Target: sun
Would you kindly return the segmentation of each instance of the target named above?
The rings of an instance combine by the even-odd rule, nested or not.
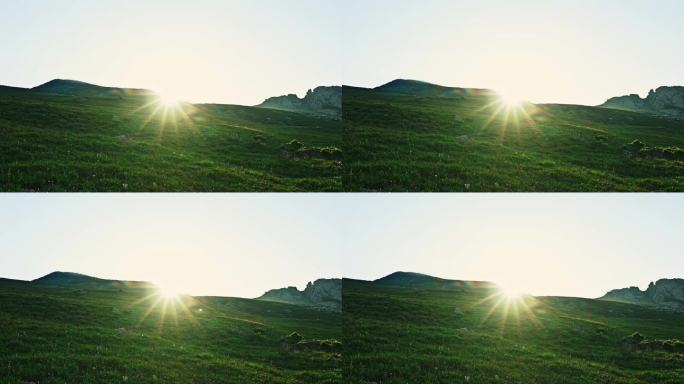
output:
[[[521,107],[525,101],[522,97],[508,93],[499,93],[499,98],[500,102],[508,108],[515,109],[521,108]]]
[[[516,301],[521,299],[522,298],[526,295],[526,293],[519,289],[512,287],[500,287],[500,292],[506,300],[512,301]]]
[[[169,285],[161,284],[157,284],[157,290],[160,297],[166,300],[176,300],[184,294],[178,289]]]
[[[161,93],[156,96],[158,96],[158,100],[160,104],[167,108],[176,108],[180,105],[181,101],[177,98],[168,94],[165,94]]]

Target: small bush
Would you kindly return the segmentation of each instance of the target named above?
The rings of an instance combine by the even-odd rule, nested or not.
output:
[[[292,332],[292,333],[286,336],[281,339],[282,342],[288,345],[293,345],[299,343],[303,338],[303,336],[296,332]]]

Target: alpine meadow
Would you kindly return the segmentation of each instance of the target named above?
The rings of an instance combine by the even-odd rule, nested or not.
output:
[[[613,109],[614,103],[608,103],[606,107],[553,104],[535,104],[517,100],[509,100],[492,90],[445,87],[413,80],[397,80],[373,89],[345,87],[343,93],[344,169],[343,182],[345,190],[357,192],[628,192],[684,191],[684,109],[684,88],[680,87],[666,101],[678,114],[659,115],[656,110]]]
[[[268,108],[214,104],[193,104],[165,98],[147,90],[102,87],[70,80],[55,80],[30,90],[0,86],[0,190],[22,192],[246,192],[273,191],[336,191],[341,189],[341,128],[336,116],[309,109],[280,110],[276,104]],[[330,108],[339,111],[339,93],[318,101],[321,109]]]
[[[536,383],[566,383],[570,384],[613,383],[619,384],[680,383],[684,375],[684,311],[665,307],[645,306],[609,301],[567,297],[539,297],[508,292],[491,283],[447,280],[419,274],[399,272],[373,282],[345,279],[343,286],[344,374],[349,383]],[[684,283],[679,281],[679,301],[684,295]]]

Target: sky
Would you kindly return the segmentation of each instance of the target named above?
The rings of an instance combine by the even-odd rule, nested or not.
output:
[[[180,292],[198,295],[257,297],[268,289],[289,286],[304,288],[307,282],[320,278],[343,277],[374,280],[396,271],[418,272],[453,279],[493,281],[506,289],[538,295],[597,297],[614,288],[638,286],[645,290],[649,282],[662,278],[684,277],[684,244],[681,239],[684,196],[677,194],[230,194],[215,195],[177,194],[76,194],[54,195],[22,194],[1,196],[0,203],[0,277],[31,280],[56,270],[82,273],[103,278],[151,281]]]
[[[0,42],[3,52],[0,62],[0,84],[25,87],[33,87],[55,78],[75,79],[101,85],[152,89],[166,96],[192,102],[212,102],[254,105],[269,97],[292,93],[304,95],[306,91],[319,85],[341,84],[337,47],[333,43],[341,32],[337,0],[194,0],[143,0],[131,1],[109,0],[23,0],[0,2]]]
[[[645,289],[650,282],[663,278],[684,278],[684,244],[681,240],[682,219],[684,215],[684,194],[605,194],[493,194],[353,195],[346,202],[356,208],[346,221],[356,223],[345,227],[347,265],[344,266],[347,276],[367,280],[376,279],[396,271],[417,272],[450,279],[491,281],[510,291],[540,295],[571,296],[597,298],[612,289],[635,286]]]
[[[54,271],[75,272],[109,279],[151,281],[170,291],[199,295],[242,297],[258,297],[268,289],[295,286],[303,289],[310,280],[339,277],[342,258],[336,250],[342,248],[335,224],[326,217],[337,209],[333,203],[317,195],[299,195],[285,196],[254,194],[235,195],[149,194],[116,195],[112,194],[12,195],[0,195],[0,277],[32,280]]]
[[[610,97],[635,93],[645,96],[650,89],[663,85],[684,85],[684,72],[680,69],[684,58],[681,39],[684,34],[684,8],[680,0],[458,0],[347,0],[343,12],[347,32],[341,46],[346,58],[343,77],[346,84],[367,87],[380,85],[396,78],[416,79],[445,85],[495,89],[509,98],[516,98],[534,102],[548,102],[599,105]]]
[[[254,105],[271,96],[293,93],[303,96],[307,89],[320,85],[348,85],[374,87],[398,78],[417,79],[446,85],[495,89],[508,98],[531,101],[597,105],[614,96],[636,93],[645,96],[650,89],[663,85],[684,85],[684,49],[680,49],[684,28],[684,8],[679,0],[458,0],[193,0],[143,0],[124,2],[116,0],[25,0],[0,3],[0,46],[4,47],[0,66],[0,84],[33,87],[54,78],[69,78],[103,85],[148,88],[173,98],[194,102],[213,102]]]

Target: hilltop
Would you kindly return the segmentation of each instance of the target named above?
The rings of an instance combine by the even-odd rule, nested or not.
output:
[[[342,308],[341,290],[342,286],[342,279],[319,279],[313,282],[309,282],[303,292],[294,287],[290,287],[270,290],[257,299],[260,300],[287,303],[296,305],[314,307],[332,311],[341,312]]]
[[[312,90],[308,90],[304,98],[300,98],[294,94],[269,98],[262,103],[258,107],[304,113],[336,120],[341,119],[342,113],[342,87],[336,86],[321,86]]]
[[[107,97],[148,96],[155,96],[154,92],[149,90],[141,89],[105,87],[84,82],[73,80],[56,79],[30,89],[31,91],[40,93],[67,96],[96,97]]]
[[[487,282],[471,281],[453,280],[445,279],[414,272],[403,272],[399,271],[391,274],[374,281],[375,284],[381,285],[419,289],[432,289],[445,290],[454,289],[477,288],[496,288],[495,284]]]
[[[656,115],[684,118],[684,87],[680,86],[661,86],[655,90],[651,89],[646,98],[642,98],[637,94],[633,94],[625,96],[614,97],[606,101],[601,107],[639,112]]]
[[[31,284],[38,285],[60,287],[85,288],[90,289],[150,289],[155,288],[153,284],[147,282],[111,280],[97,278],[81,274],[69,272],[61,272],[57,271],[31,281]]]
[[[463,88],[443,86],[422,81],[406,79],[397,79],[383,85],[373,88],[374,91],[387,93],[414,96],[417,97],[427,97],[448,98],[472,96],[492,96],[497,95],[495,91],[484,89]]]
[[[684,351],[683,313],[664,311],[646,306],[571,297],[509,297],[497,290],[492,283],[480,285],[486,289],[443,288],[439,285],[446,280],[426,275],[400,272],[374,281],[344,280],[343,285],[343,356],[344,378],[351,384],[374,383],[462,383],[479,384],[502,383],[557,383],[580,384],[606,383],[627,384],[677,383],[684,374],[681,363]],[[409,281],[422,285],[426,282],[437,282],[436,289],[428,286],[423,289],[411,287]],[[386,283],[398,280],[402,285]]]
[[[677,310],[684,311],[684,279],[662,279],[655,282],[651,282],[645,292],[636,287],[632,287],[612,290],[599,299],[604,300],[613,301],[653,306]]]

